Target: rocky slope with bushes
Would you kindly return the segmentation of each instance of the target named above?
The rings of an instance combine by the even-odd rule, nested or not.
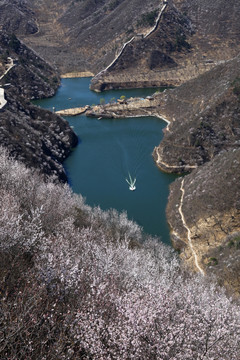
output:
[[[93,0],[44,0],[40,1],[36,0],[25,0],[23,6],[33,13],[29,18],[37,27],[37,31],[31,33],[27,32],[23,33],[21,28],[15,30],[28,45],[35,50],[42,56],[60,69],[61,73],[78,72],[89,72],[96,73],[109,64],[115,56],[115,53],[121,48],[123,43],[133,36],[134,33],[143,32],[147,32],[154,22],[159,5],[159,0],[151,0],[147,2],[142,0],[103,0],[99,1]],[[2,17],[2,23],[9,24],[8,17],[6,13],[1,13],[2,6],[0,2],[0,20]],[[23,5],[23,1],[16,0],[20,9]]]
[[[188,82],[173,90],[157,95],[159,101],[157,110],[171,122],[160,145],[155,148],[154,155],[158,165],[163,171],[178,172],[185,171],[202,164],[210,160],[223,149],[239,148],[240,132],[239,114],[240,100],[239,96],[240,80],[240,55],[232,60],[217,66],[212,70],[202,75],[196,79]]]
[[[60,81],[59,77],[49,64],[48,64],[17,39],[15,35],[8,35],[4,32],[0,32],[0,50],[1,70],[4,75],[4,69],[8,64],[10,58],[13,63],[13,67],[1,78],[0,82],[4,89],[4,96],[7,103],[0,111],[0,139],[1,145],[7,147],[11,155],[26,163],[29,166],[38,168],[46,174],[55,176],[63,181],[67,179],[62,163],[72,149],[77,143],[77,137],[69,126],[67,122],[55,114],[32,105],[28,100],[31,99],[41,98],[54,95]]]
[[[204,272],[218,274],[220,284],[224,285],[229,289],[239,295],[240,293],[240,281],[239,277],[240,263],[240,161],[240,147],[226,150],[215,156],[213,160],[195,170],[190,174],[175,181],[170,188],[170,194],[167,209],[167,213],[168,221],[172,230],[172,239],[174,247],[179,250],[183,259],[189,264],[191,268],[196,269],[196,259]]]
[[[147,87],[172,85],[176,86],[209,70],[219,63],[231,59],[239,53],[240,46],[239,37],[239,27],[240,5],[233,0],[227,2],[220,0],[212,2],[207,1],[185,0],[169,0],[166,7],[163,12],[156,30],[147,37],[140,38],[136,37],[135,40],[128,44],[116,62],[105,71],[97,75],[92,81],[92,89],[98,91],[114,88],[124,88]]]
[[[61,73],[72,72],[90,72],[95,74],[108,66],[119,52],[124,43],[135,37],[135,41],[131,42],[126,48],[118,62],[102,76],[97,78],[93,85],[94,89],[114,87],[130,87],[166,84],[173,84],[177,85],[210,69],[218,62],[234,57],[239,52],[239,3],[233,0],[227,2],[223,0],[217,0],[213,3],[205,0],[167,0],[167,6],[162,15],[156,30],[148,37],[144,38],[154,26],[159,12],[165,2],[157,0],[146,1],[134,0],[105,0],[99,1],[91,0],[71,1],[55,0],[29,1],[15,0],[13,4],[3,0],[0,3],[0,22],[3,28],[17,33],[29,46],[33,48],[46,59],[59,68]]]
[[[23,0],[0,0],[0,29],[7,32],[11,34],[16,33],[23,35],[36,33],[38,29],[34,12],[30,8],[27,1]]]

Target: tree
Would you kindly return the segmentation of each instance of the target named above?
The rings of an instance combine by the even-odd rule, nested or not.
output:
[[[105,105],[105,100],[106,99],[102,98],[100,100],[100,105]]]
[[[50,179],[46,182],[34,171],[27,169],[20,163],[9,158],[6,152],[2,148],[0,155],[0,250],[1,257],[0,272],[1,307],[0,312],[0,358],[5,359],[47,358],[52,359],[114,359],[211,360],[239,360],[240,313],[239,306],[211,281],[201,276],[188,274],[183,268],[174,250],[161,243],[144,235],[138,225],[127,219],[126,213],[119,213],[115,210],[103,211],[99,208],[91,208],[85,204],[81,196],[74,195],[68,186],[54,183]]]

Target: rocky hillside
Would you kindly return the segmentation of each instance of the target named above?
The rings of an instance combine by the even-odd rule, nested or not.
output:
[[[126,47],[118,62],[94,81],[92,87],[98,90],[114,87],[158,86],[160,84],[177,85],[208,70],[217,63],[233,58],[239,51],[239,28],[240,4],[234,0],[225,1],[219,0],[212,2],[205,0],[151,0],[147,2],[142,0],[64,0],[30,0],[15,0],[11,2],[4,0],[0,2],[0,26],[10,32],[14,32],[48,61],[59,68],[61,73],[72,72],[86,72],[95,74],[108,66],[119,52],[124,44],[134,37],[133,41]],[[164,10],[155,31],[146,36],[154,26],[160,11],[164,6]]]
[[[193,268],[200,269],[205,272],[218,274],[221,284],[233,289],[236,293],[240,294],[240,281],[239,277],[240,263],[240,151],[240,147],[237,149],[231,149],[222,152],[211,161],[195,170],[191,174],[177,180],[171,185],[167,213],[168,220],[172,230],[172,240],[175,248],[179,250],[183,259]]]
[[[170,0],[165,7],[156,30],[148,36],[140,39],[136,36],[135,40],[128,44],[117,61],[109,68],[95,77],[92,82],[92,89],[99,91],[106,89],[113,88],[165,86],[178,85],[207,71],[223,61],[231,59],[239,53],[240,46],[239,35],[240,27],[239,23],[240,9],[240,4],[233,0],[227,1],[217,0],[213,2],[203,0],[199,1],[193,0]]]
[[[77,72],[97,73],[108,66],[120,51],[123,45],[134,37],[133,41],[125,48],[118,62],[94,81],[92,87],[98,90],[114,87],[158,86],[160,84],[177,85],[208,70],[218,63],[236,56],[239,51],[239,25],[240,7],[239,3],[233,0],[217,0],[213,2],[192,0],[151,0],[147,2],[142,0],[73,0],[40,0],[15,0],[10,4],[5,0],[1,0],[0,5],[0,26],[10,32],[14,32],[18,35],[32,48],[52,64],[57,66],[62,73]],[[156,30],[149,34],[154,25],[163,6],[164,10],[157,25]]]
[[[96,73],[109,64],[115,56],[116,51],[121,48],[122,44],[136,33],[149,30],[156,17],[156,13],[159,7],[159,0],[151,0],[147,2],[142,0],[80,0],[52,0],[24,0],[24,6],[31,14],[29,18],[37,27],[37,31],[31,33],[26,31],[24,35],[21,28],[15,30],[28,45],[35,50],[45,58],[60,69],[61,73],[81,71],[82,72],[90,71]],[[8,17],[6,13],[1,12],[2,8],[0,2],[0,19],[3,24],[9,24]],[[23,0],[16,0],[20,9],[23,5]]]
[[[30,8],[26,0],[0,0],[0,29],[4,30],[11,34],[16,32],[21,35],[30,34],[36,33],[38,29],[34,13]]]
[[[239,90],[240,88],[240,55],[232,60],[218,66],[209,72],[202,75],[196,79],[184,84],[178,88],[166,92],[162,95],[157,95],[159,102],[159,106],[158,111],[168,119],[171,123],[166,132],[163,140],[159,146],[155,149],[154,155],[158,165],[162,170],[170,172],[180,172],[188,170],[204,163],[210,160],[223,149],[236,148],[240,146],[240,122],[239,118],[240,106]]]
[[[0,82],[4,89],[4,96],[7,103],[0,111],[0,143],[8,149],[11,155],[26,163],[29,166],[38,168],[47,175],[55,175],[63,181],[66,181],[66,175],[62,165],[62,162],[70,152],[71,148],[77,144],[77,138],[69,126],[67,122],[58,116],[48,111],[40,109],[31,104],[28,99],[32,99],[52,96],[55,92],[59,84],[59,78],[55,71],[49,65],[30,50],[13,35],[9,36],[4,32],[0,32],[0,49],[1,71],[4,76],[1,78]],[[4,75],[6,66],[9,70],[9,66],[12,66],[8,72]],[[12,65],[8,65],[10,61]]]

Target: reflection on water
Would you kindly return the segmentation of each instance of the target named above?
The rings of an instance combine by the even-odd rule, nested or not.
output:
[[[162,173],[155,165],[151,154],[154,147],[159,144],[163,136],[162,131],[166,123],[156,118],[147,117],[120,119],[100,119],[88,118],[84,116],[66,118],[80,138],[80,143],[64,164],[68,174],[70,184],[76,193],[80,193],[86,198],[86,202],[91,205],[100,205],[102,209],[114,208],[127,211],[129,218],[133,219],[143,227],[144,231],[161,237],[164,242],[169,242],[169,230],[166,221],[165,210],[167,201],[169,184],[174,180],[175,176]],[[56,95],[50,99],[46,99],[36,102],[40,106],[51,109],[55,106],[56,110],[71,107],[82,106],[88,104],[98,104],[101,98],[105,98],[106,102],[124,95],[128,97],[135,96],[147,96],[156,90],[148,89],[120,90],[97,94],[89,90],[90,79],[64,79],[62,85]],[[130,180],[129,173],[133,181],[136,177],[136,191],[130,191],[126,178]]]

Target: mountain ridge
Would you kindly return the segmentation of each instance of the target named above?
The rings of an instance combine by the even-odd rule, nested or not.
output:
[[[62,181],[67,181],[67,177],[64,169],[62,165],[63,160],[67,157],[71,150],[77,143],[77,137],[72,130],[66,121],[53,113],[39,108],[29,102],[30,99],[42,98],[54,95],[60,83],[59,77],[55,70],[34,52],[26,47],[15,35],[8,35],[5,31],[0,31],[0,68],[4,76],[0,79],[6,103],[0,110],[0,139],[1,145],[7,148],[10,155],[23,162],[29,166],[40,169],[44,174],[53,176]],[[10,58],[14,66],[4,75],[4,69]]]

